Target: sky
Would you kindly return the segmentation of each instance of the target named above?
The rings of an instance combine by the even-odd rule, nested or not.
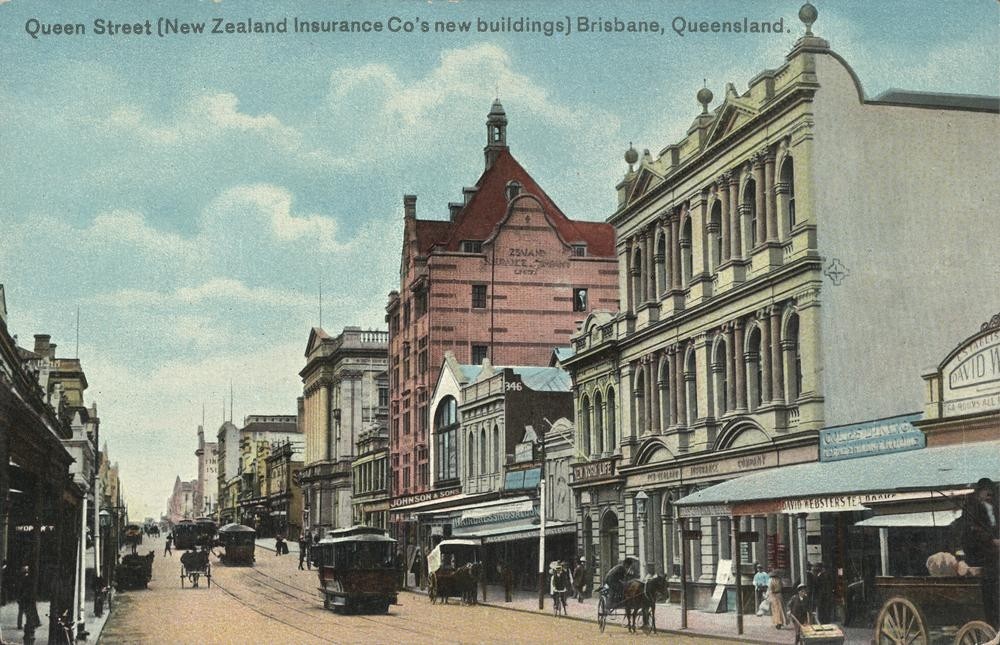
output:
[[[384,330],[386,295],[398,286],[403,194],[416,193],[419,218],[447,219],[447,205],[482,174],[486,114],[497,95],[506,109],[510,150],[570,218],[599,221],[611,216],[629,142],[655,153],[683,137],[700,108],[694,95],[705,84],[720,102],[727,82],[743,92],[757,72],[779,66],[803,30],[796,2],[620,2],[407,1],[310,3],[188,2],[47,3],[27,0],[0,0],[0,281],[6,288],[9,329],[30,349],[34,333],[51,334],[61,357],[76,354],[76,311],[80,309],[79,354],[89,382],[85,401],[96,402],[110,458],[117,461],[132,516],[160,516],[175,479],[196,477],[196,430],[202,419],[213,436],[231,406],[238,424],[248,414],[295,414],[309,329],[321,323],[333,335],[348,325]],[[812,28],[854,67],[869,98],[890,88],[1000,95],[1000,4],[993,0],[946,3],[814,1],[820,15]],[[382,25],[380,33],[156,34],[160,18],[186,23],[266,21],[323,20],[363,20]],[[782,23],[779,34],[677,33],[675,24],[744,19]],[[479,33],[477,25],[503,19],[570,23],[570,33]],[[580,19],[659,22],[659,33],[577,32]],[[149,21],[152,35],[98,33],[103,25]],[[438,21],[470,22],[470,32],[434,32]],[[84,34],[52,33],[65,24],[83,24]]]

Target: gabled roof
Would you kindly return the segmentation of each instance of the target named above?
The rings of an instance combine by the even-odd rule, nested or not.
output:
[[[758,114],[760,110],[750,101],[738,96],[733,85],[728,83],[724,103],[716,111],[715,120],[711,127],[707,141],[709,144],[724,138],[727,134]]]
[[[569,244],[587,244],[587,256],[615,257],[614,230],[610,225],[600,222],[580,222],[569,219],[511,154],[506,148],[498,156],[493,165],[482,174],[476,184],[476,190],[470,199],[456,215],[453,221],[416,220],[417,246],[421,253],[428,251],[434,244],[439,244],[446,251],[459,251],[463,240],[487,240],[506,215],[508,204],[506,188],[509,181],[517,181],[521,186],[521,192],[536,196],[557,232]]]
[[[305,357],[309,357],[322,342],[330,339],[329,335],[320,327],[312,327],[309,336],[305,353]]]

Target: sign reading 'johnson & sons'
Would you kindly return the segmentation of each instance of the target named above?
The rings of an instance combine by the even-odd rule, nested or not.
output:
[[[390,500],[390,508],[396,508],[410,504],[431,501],[460,494],[462,488],[451,488],[453,489],[436,490],[425,493],[394,498]]]
[[[592,461],[587,463],[573,465],[573,482],[578,483],[609,478],[614,476],[616,471],[615,465],[617,460],[616,458],[611,458]]]
[[[911,414],[872,421],[825,429],[820,432],[819,443],[819,461],[832,461],[899,452],[922,448],[926,445],[925,435],[911,424],[920,419],[921,414]]]

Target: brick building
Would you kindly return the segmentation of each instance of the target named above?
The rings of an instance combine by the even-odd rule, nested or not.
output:
[[[578,324],[593,308],[618,309],[617,259],[613,230],[608,224],[570,220],[508,151],[506,137],[507,116],[497,100],[488,115],[485,169],[474,187],[463,188],[463,201],[449,204],[448,220],[424,220],[416,218],[416,196],[404,195],[404,237],[400,269],[400,291],[390,292],[387,308],[389,335],[391,487],[394,497],[419,495],[430,490],[427,404],[447,349],[462,363],[479,364],[487,357],[496,365],[545,365],[555,345],[567,345]],[[392,519],[398,534],[412,544],[414,539],[399,513]]]

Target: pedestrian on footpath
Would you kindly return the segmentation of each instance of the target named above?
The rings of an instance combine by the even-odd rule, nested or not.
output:
[[[589,575],[586,565],[586,559],[582,556],[578,561],[577,565],[574,569],[572,577],[575,596],[579,603],[583,603],[583,598]]]
[[[285,544],[285,540],[283,536],[279,535],[275,537],[275,555],[278,556],[282,555],[288,552],[287,545]]]
[[[504,589],[505,597],[505,602],[513,602],[514,572],[509,563],[505,561],[498,565],[501,578]]]
[[[769,606],[772,619],[772,623],[776,629],[781,629],[786,623],[783,594],[783,586],[779,569],[773,569],[770,574],[769,579],[768,590]]]
[[[37,627],[41,625],[36,603],[32,573],[30,565],[25,565],[22,569],[19,578],[18,608],[17,627],[21,629],[23,617],[23,628],[24,632],[23,643],[27,645],[33,645],[35,639],[34,635]]]
[[[759,608],[767,593],[770,577],[764,570],[764,567],[758,563],[755,566],[755,574],[753,578],[753,583],[755,590],[755,606]]]
[[[173,538],[172,533],[168,533],[165,540],[164,556],[170,555],[172,558],[172,546]]]
[[[311,571],[311,564],[309,561],[309,550],[311,545],[311,541],[307,533],[301,536],[299,543],[299,557],[298,570],[304,570],[304,564],[307,564]]]

